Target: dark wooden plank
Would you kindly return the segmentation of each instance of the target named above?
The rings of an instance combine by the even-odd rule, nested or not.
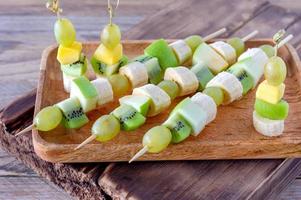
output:
[[[226,199],[274,199],[300,172],[300,167],[301,161],[298,159],[287,159],[285,160],[258,160],[236,161],[210,161],[182,162],[134,163],[130,165],[126,164],[111,164],[99,179],[99,185],[109,194],[114,198],[119,199]],[[286,28],[298,36],[301,29],[300,23],[298,25],[299,15],[296,11],[292,11],[267,2],[259,1],[259,3],[252,1],[244,2],[232,1],[227,5],[223,6],[223,12],[219,11],[218,6],[219,1],[206,1],[206,6],[199,1],[192,1],[180,1],[172,5],[146,20],[148,23],[142,23],[130,30],[126,36],[128,38],[155,38],[159,37],[178,38],[184,37],[190,34],[208,33],[224,25],[228,28],[227,37],[234,35],[241,36],[255,29],[259,30],[261,36],[269,37],[280,28]],[[204,16],[210,16],[208,24],[200,20]],[[150,26],[151,22],[157,21],[166,22]],[[298,38],[293,41],[295,46],[298,46]],[[291,26],[298,26],[293,32]],[[225,13],[230,13],[224,19]],[[212,24],[210,20],[218,22]],[[156,31],[153,33],[149,30]]]
[[[280,194],[282,195],[278,198],[281,200],[297,200],[301,199],[301,180],[299,179],[297,179],[294,181],[293,182],[290,187],[289,187]]]

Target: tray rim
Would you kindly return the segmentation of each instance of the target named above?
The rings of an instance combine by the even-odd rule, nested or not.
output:
[[[49,162],[62,163],[92,162],[124,162],[119,160],[89,161],[71,161],[65,160],[61,161],[53,158],[49,160],[49,154],[46,152],[53,152],[57,151],[62,150],[66,151],[66,149],[73,149],[79,144],[62,144],[50,143],[45,140],[40,136],[39,131],[34,129],[32,132],[32,137],[33,141],[34,149],[37,155],[42,159]],[[48,57],[50,54],[58,48],[58,44],[52,44],[43,50],[40,66],[39,80],[37,90],[37,96],[35,104],[34,117],[41,108],[42,99],[40,94],[42,93],[46,76],[46,69]],[[287,49],[295,63],[299,76],[301,77],[301,65],[300,58],[295,48],[290,44],[286,44],[281,48],[287,48]],[[145,40],[123,40],[122,42],[123,44],[144,43],[148,43],[154,41],[154,39],[149,39]],[[272,40],[269,38],[257,38],[247,41],[250,42],[257,42],[272,43]],[[87,42],[81,42],[85,45],[98,45],[100,41],[89,41]],[[228,38],[219,38],[208,41],[210,43],[216,41],[226,40]],[[155,161],[170,160],[168,159],[159,159],[153,160],[145,159],[147,160],[141,159],[140,161]],[[167,42],[172,42],[177,39],[168,39]],[[97,146],[100,144],[87,144],[90,146]],[[135,146],[136,148],[136,144],[128,144],[125,146]],[[216,144],[221,143],[221,141],[215,141]],[[299,84],[301,87],[301,78],[299,80]],[[46,149],[48,150],[41,151],[41,149]],[[192,159],[195,160],[204,160],[202,159]],[[238,159],[238,158],[231,158],[229,159]],[[263,156],[258,158],[264,158]],[[274,158],[280,158],[279,156]],[[239,158],[240,160],[245,158]],[[267,159],[272,158],[271,156]],[[212,158],[215,159],[220,159],[218,158]],[[227,159],[226,157],[222,159]],[[187,160],[192,160],[191,158]]]

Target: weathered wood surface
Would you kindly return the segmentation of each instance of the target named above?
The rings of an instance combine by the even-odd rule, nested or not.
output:
[[[0,36],[0,49],[1,53],[0,55],[1,71],[1,102],[4,103],[26,91],[36,85],[39,60],[41,51],[44,47],[53,42],[50,26],[54,19],[50,14],[44,14],[44,6],[39,6],[40,1],[27,1],[23,0],[18,2],[24,3],[24,7],[15,8],[13,2],[5,1],[0,2],[1,17]],[[84,187],[89,188],[92,184],[97,185],[95,182],[100,173],[105,167],[97,164],[84,165],[80,164],[76,165],[56,165],[54,166],[49,163],[45,163],[41,164],[41,161],[36,158],[30,143],[30,137],[26,137],[21,139],[16,139],[7,133],[1,136],[2,146],[37,171],[43,176],[49,179],[72,194],[78,197],[95,198],[102,198],[96,194],[90,194],[95,190],[87,191],[83,191]],[[254,24],[251,26],[258,26],[267,21],[259,18],[262,13],[268,12],[267,17],[277,11],[278,14],[274,24],[270,24],[265,30],[274,30],[273,26],[278,27],[283,25],[289,27],[288,30],[298,34],[300,31],[300,25],[298,15],[298,11],[300,14],[300,2],[291,0],[290,2],[284,1],[275,1],[280,7],[270,3],[263,3],[268,7],[259,12],[255,7],[250,7],[254,10],[247,13],[243,13],[243,19],[249,22],[257,19],[259,24]],[[91,24],[85,25],[84,21],[92,21],[92,19],[84,15],[82,10],[77,5],[67,13],[75,13],[82,16],[77,18],[70,15],[76,22],[78,27],[86,27],[79,30],[84,34],[80,34],[83,39],[88,40],[97,39],[99,30],[97,20],[97,28],[91,26]],[[109,188],[111,194],[120,199],[118,188],[125,188],[124,184],[118,184],[114,178],[114,170],[121,168],[117,165],[111,165],[106,171],[99,181],[107,185],[101,185],[103,188],[107,186],[106,192]],[[145,195],[151,195],[163,198],[164,189],[163,184],[156,182],[156,185],[151,185],[152,189],[148,188],[144,190]],[[149,168],[154,164],[147,165],[147,163],[137,163],[138,166],[132,165],[129,167],[136,169],[142,174],[146,172],[141,169],[146,169],[150,177],[157,171],[158,167]],[[222,1],[214,1],[216,4],[214,11],[225,12],[231,13],[234,7],[229,11],[230,6],[220,7]],[[199,19],[202,23],[207,24],[209,10],[203,5],[198,11],[198,13],[203,13],[203,20]],[[141,31],[146,31],[144,26],[153,24],[152,32],[159,32],[157,25],[158,21],[150,21],[139,26]],[[232,20],[236,23],[230,26],[240,27],[236,30],[244,30],[248,28],[248,23],[241,24],[241,21]],[[288,190],[283,195],[296,195],[289,198],[283,196],[282,199],[300,199],[299,193]],[[131,188],[129,197],[139,198],[140,191],[135,192],[137,188]],[[89,17],[95,13],[100,14],[97,6],[90,6],[89,11]],[[228,183],[222,176],[220,181],[216,181],[216,186],[213,191],[218,191],[220,184]],[[252,165],[253,162],[271,162],[276,166],[280,161],[270,161],[248,161],[247,165]],[[159,168],[163,167],[168,173],[172,170],[166,170],[165,166],[166,164],[170,166],[175,163],[167,163],[159,164]],[[191,22],[190,18],[183,17],[183,22],[184,26]],[[169,32],[173,32],[172,27],[167,31],[163,31],[161,37],[165,37]],[[162,1],[158,3],[153,3],[156,1],[150,1],[157,6],[156,9],[149,12],[150,13],[161,7]],[[25,26],[26,22],[31,19],[38,19],[29,26]],[[301,37],[297,37],[294,41],[296,47],[300,48],[299,41]],[[230,197],[233,191],[225,190],[223,195]],[[141,190],[143,184],[147,184],[147,180],[143,179],[138,186]],[[176,14],[158,12],[170,18]],[[250,189],[254,186],[252,182],[247,182],[248,184],[244,186]],[[291,179],[296,174],[288,174],[286,181]],[[178,32],[174,31],[174,37],[183,37]],[[270,37],[269,32],[264,32],[260,36]],[[128,33],[127,38],[135,38],[135,34]],[[30,115],[22,117],[27,121],[31,120]],[[138,178],[137,173],[130,177],[132,179]],[[206,33],[207,30],[199,30],[202,35]],[[251,1],[259,8],[262,8],[255,1]],[[10,130],[18,131],[20,127],[16,127]],[[206,169],[216,166],[214,162]],[[39,29],[41,25],[47,27],[43,30]],[[130,170],[128,166],[124,166],[125,171]],[[171,177],[175,182],[179,182],[177,178]],[[84,1],[91,5],[94,1]],[[134,8],[131,12],[140,12]],[[297,173],[298,169],[289,171]],[[25,55],[22,58],[14,55]],[[297,183],[294,188],[300,189]],[[291,10],[284,9],[287,5]],[[212,29],[217,28],[211,23]],[[167,22],[161,19],[159,23]],[[193,169],[188,167],[188,173]],[[65,177],[61,177],[60,174],[65,174]],[[95,12],[90,12],[90,10],[98,10]],[[149,189],[155,193],[147,192]],[[238,3],[244,4],[245,0]],[[250,18],[250,13],[253,13],[252,18]],[[75,185],[74,189],[69,185]],[[268,173],[263,176],[269,177]],[[13,24],[9,23],[12,21],[16,22]],[[142,34],[137,36],[143,38]],[[93,188],[99,190],[98,186]],[[32,198],[42,198],[37,196]],[[150,38],[155,36],[148,35]],[[34,27],[32,24],[38,24]],[[223,16],[221,19],[226,20]],[[227,162],[225,161],[216,161],[219,162]],[[253,176],[258,170],[251,175]],[[191,4],[187,1],[187,5]],[[11,37],[12,33],[15,37]],[[34,49],[31,45],[35,45]],[[177,165],[185,165],[186,163]],[[228,171],[229,174],[234,173]],[[280,180],[276,182],[282,183]],[[120,23],[124,20],[119,20]],[[227,170],[231,169],[228,166]],[[41,17],[40,15],[47,15]],[[291,165],[292,167],[297,165]]]

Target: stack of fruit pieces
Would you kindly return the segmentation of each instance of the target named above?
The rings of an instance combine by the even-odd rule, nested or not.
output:
[[[256,130],[260,133],[266,136],[277,136],[283,133],[284,127],[284,120],[288,117],[289,106],[287,102],[282,99],[284,94],[285,88],[284,79],[285,81],[287,71],[285,63],[281,58],[277,56],[273,56],[266,65],[264,70],[264,74],[265,80],[259,86],[256,92],[256,97],[253,115],[253,123]]]
[[[66,92],[70,92],[71,81],[75,78],[85,75],[87,71],[87,61],[86,57],[82,52],[82,44],[76,40],[76,32],[72,23],[68,19],[64,18],[59,18],[56,22],[54,27],[55,37],[59,45],[58,49],[57,58],[61,65],[61,69],[63,73],[63,78],[64,88]]]
[[[115,24],[111,23],[107,25],[106,25],[102,31],[101,36],[101,44],[99,45],[91,59],[91,64],[96,75],[97,76],[109,76],[117,72],[118,72],[119,68],[124,65],[127,64],[128,60],[126,56],[123,56],[123,47],[121,43],[121,33],[119,27]]]

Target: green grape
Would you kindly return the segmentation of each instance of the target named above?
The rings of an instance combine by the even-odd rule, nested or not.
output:
[[[113,74],[115,75],[111,75],[108,79],[112,86],[113,92],[115,97],[125,96],[123,95],[127,94],[131,87],[128,79],[124,75],[118,74]]]
[[[270,59],[272,57],[275,55],[275,50],[273,46],[269,45],[263,45],[259,47],[261,48],[259,49],[262,49]]]
[[[235,49],[236,53],[236,57],[238,58],[245,50],[245,44],[242,39],[241,39],[237,37],[233,37],[235,38],[231,38],[227,40],[228,45],[229,44]]]
[[[275,57],[270,58],[268,63],[265,66],[264,70],[264,74],[265,78],[269,84],[276,86],[277,86],[284,82],[284,81],[286,77],[287,71],[285,62],[279,57],[275,56]]]
[[[60,123],[62,119],[62,113],[60,109],[58,107],[54,106],[49,106],[44,108],[35,116],[34,120],[34,124],[35,128],[41,131],[49,131],[57,127]]]
[[[166,80],[162,81],[157,85],[163,90],[170,96],[171,100],[175,99],[178,96],[179,92],[179,86],[173,81],[169,80]]]
[[[189,47],[190,47],[193,53],[195,50],[203,41],[202,37],[198,35],[194,35],[190,36],[184,39],[184,40]]]
[[[109,49],[113,49],[120,43],[121,37],[121,33],[119,27],[115,24],[109,24],[105,26],[101,34],[101,42]]]
[[[157,153],[163,150],[168,146],[171,141],[172,137],[171,131],[167,128],[164,126],[158,126],[154,127],[147,132],[146,133],[143,138],[143,146],[147,146],[148,148],[148,152],[153,153]]]
[[[105,142],[110,140],[117,136],[120,131],[120,123],[114,116],[110,115],[104,115],[95,121],[95,122],[92,127],[92,134],[96,135],[96,140],[101,142]]]
[[[211,97],[212,97],[218,107],[224,100],[224,94],[222,89],[218,87],[210,87],[206,88],[203,92],[205,94]]]
[[[55,37],[58,43],[66,47],[72,45],[72,44],[76,39],[76,32],[73,25],[70,20],[66,19],[67,18],[63,18],[57,20],[54,26],[54,29]]]

